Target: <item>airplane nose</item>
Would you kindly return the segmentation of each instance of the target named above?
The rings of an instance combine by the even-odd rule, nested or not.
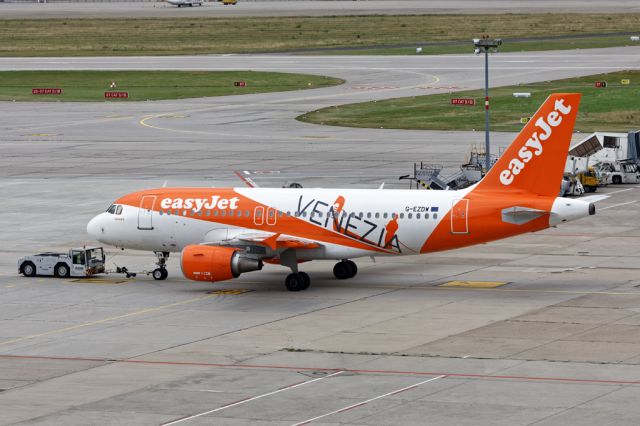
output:
[[[99,238],[103,231],[100,224],[101,220],[101,215],[98,215],[93,218],[88,222],[87,227],[87,233],[95,238],[99,240]]]

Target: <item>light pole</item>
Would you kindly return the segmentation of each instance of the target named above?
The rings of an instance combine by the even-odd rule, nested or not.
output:
[[[485,55],[485,162],[486,172],[488,172],[491,166],[490,153],[489,119],[489,105],[488,82],[488,54],[491,49],[497,49],[502,43],[502,39],[490,39],[487,35],[480,39],[473,39],[475,53],[478,54],[483,51]]]

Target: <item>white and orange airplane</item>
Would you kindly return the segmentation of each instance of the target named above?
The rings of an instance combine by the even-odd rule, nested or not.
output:
[[[236,278],[242,273],[261,269],[264,262],[283,265],[291,270],[285,281],[288,291],[306,290],[310,283],[309,275],[298,270],[299,263],[317,259],[339,259],[333,270],[336,279],[346,279],[357,275],[357,265],[349,259],[367,256],[394,256],[423,254],[473,245],[540,230],[595,213],[595,205],[586,201],[557,197],[580,100],[580,94],[553,94],[548,98],[498,161],[481,181],[468,188],[452,191],[380,190],[373,189],[167,188],[150,189],[123,196],[87,224],[87,231],[98,240],[116,247],[154,251],[158,258],[158,268],[151,273],[156,280],[167,279],[165,262],[171,252],[181,252],[182,273],[191,280],[215,282]]]

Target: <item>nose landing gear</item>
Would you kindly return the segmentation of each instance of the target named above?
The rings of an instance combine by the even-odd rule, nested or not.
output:
[[[166,261],[169,257],[169,252],[154,252],[157,258],[156,264],[159,268],[154,269],[151,274],[155,280],[164,280],[168,277],[168,273],[166,269]]]

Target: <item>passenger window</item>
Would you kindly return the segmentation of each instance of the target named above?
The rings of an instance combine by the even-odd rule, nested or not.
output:
[[[159,210],[159,215],[163,215],[163,210]]]
[[[407,219],[412,219],[412,213],[408,213],[407,217],[409,218]]]
[[[221,210],[221,216],[224,216],[222,217],[226,216],[226,210]]]
[[[372,216],[371,212],[368,212],[367,214],[367,218],[371,218]]]
[[[218,216],[219,213],[218,210],[214,210],[213,215],[214,216]]]
[[[384,219],[388,218],[388,214],[386,211],[383,215],[383,218],[386,218]]]
[[[433,215],[433,219],[437,219],[438,216],[437,213],[434,213]]]
[[[429,213],[425,213],[424,217],[425,219],[429,219]]]
[[[250,212],[251,211],[247,210],[245,212],[245,217],[250,217]]]
[[[421,218],[421,214],[419,213],[416,214],[416,219],[420,219]]]
[[[375,217],[377,220],[380,216],[380,213],[378,212],[375,213]]]
[[[404,213],[400,213],[400,219],[404,219]]]

